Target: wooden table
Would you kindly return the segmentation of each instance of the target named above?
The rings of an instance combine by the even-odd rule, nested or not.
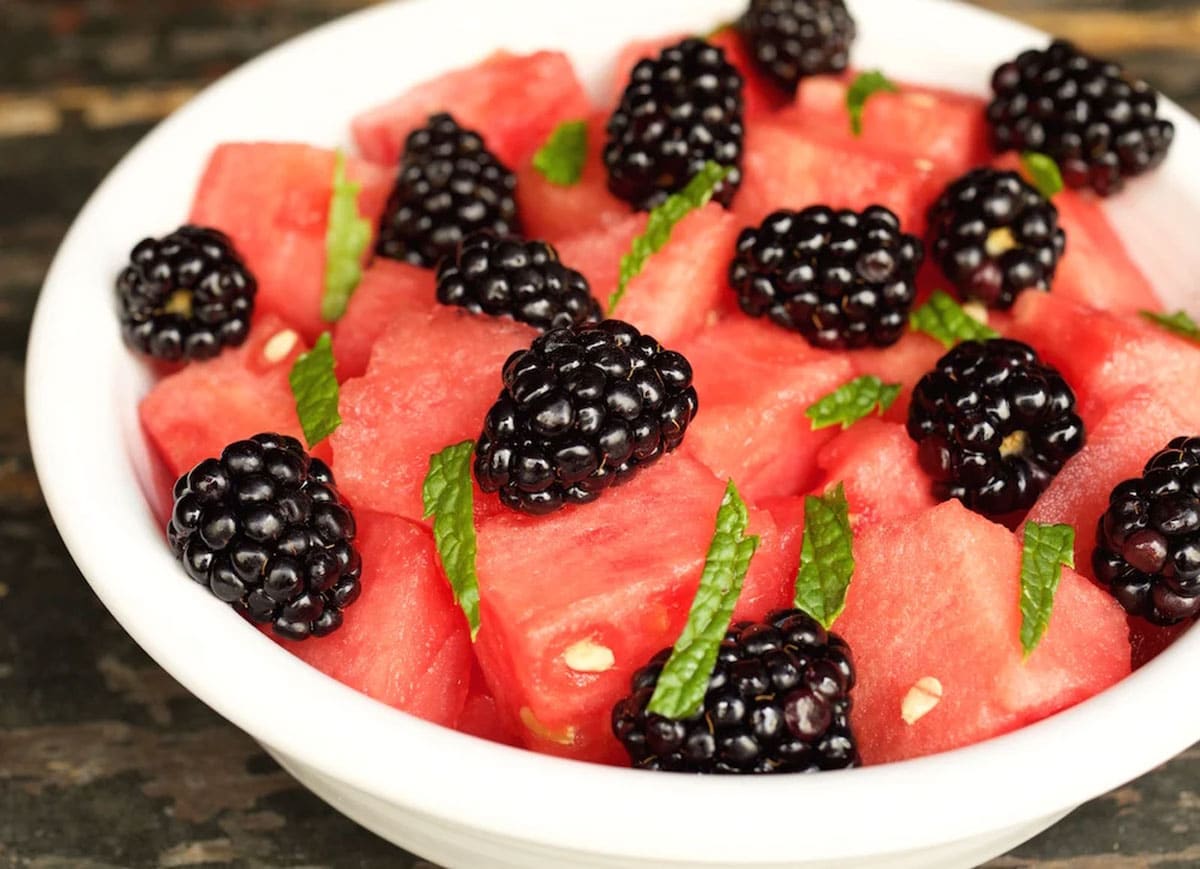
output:
[[[222,72],[292,35],[366,3],[355,0],[162,0],[0,0],[0,761],[0,866],[46,869],[209,865],[431,867],[359,829],[298,786],[245,736],[186,693],[131,642],[92,595],[68,556],[49,519],[32,469],[23,416],[23,363],[27,330],[41,280],[56,246],[83,201],[117,159],[160,118]],[[1091,803],[993,866],[1066,869],[1200,866],[1200,749],[1194,749],[1145,777]],[[1112,54],[1194,112],[1200,112],[1200,3],[1195,0],[1058,0],[983,0],[985,5],[1071,37],[1098,52]],[[1131,738],[1153,738],[1153,710],[1147,710],[1146,731]]]

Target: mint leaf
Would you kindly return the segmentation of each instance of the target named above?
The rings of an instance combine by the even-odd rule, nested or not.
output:
[[[621,257],[618,286],[608,300],[607,313],[611,316],[624,295],[629,282],[640,273],[649,257],[666,245],[675,225],[689,213],[704,206],[712,197],[715,188],[732,170],[710,161],[695,175],[681,191],[672,195],[650,212],[645,230],[633,240],[630,252]]]
[[[714,533],[706,558],[698,590],[693,600],[686,624],[661,674],[646,710],[669,718],[684,719],[696,714],[702,707],[709,680],[716,662],[720,644],[727,630],[751,560],[759,542],[758,536],[745,536],[748,520],[748,511],[734,484],[730,480],[717,514]]]
[[[477,635],[480,623],[478,579],[476,568],[476,537],[474,523],[471,465],[474,441],[465,441],[445,448],[430,458],[429,470],[423,484],[424,518],[434,517],[433,532],[438,555],[456,600],[466,616],[473,641]]]
[[[910,329],[928,334],[940,342],[948,349],[962,341],[973,340],[984,340],[997,337],[999,333],[970,316],[955,300],[943,291],[935,291],[928,301],[910,314]]]
[[[561,186],[571,186],[577,183],[581,178],[587,155],[588,135],[586,120],[563,121],[554,129],[549,137],[534,155],[532,162],[535,169],[551,183]]]
[[[846,107],[849,114],[851,131],[857,137],[863,133],[863,114],[867,100],[873,95],[880,92],[898,93],[900,89],[879,70],[864,71],[856,76],[846,93]]]
[[[829,629],[844,609],[847,591],[855,566],[852,548],[853,534],[849,520],[849,512],[843,484],[839,483],[834,490],[821,496],[806,496],[805,501],[805,516],[800,565],[796,579],[795,606],[807,613]]]
[[[1159,313],[1144,310],[1139,313],[1145,319],[1172,333],[1194,342],[1200,342],[1200,328],[1187,312],[1180,310],[1172,314]]]
[[[1033,186],[1047,199],[1051,199],[1065,188],[1060,170],[1054,159],[1048,155],[1036,152],[1024,152],[1021,156],[1022,165]]]
[[[334,432],[341,423],[338,407],[339,386],[334,373],[335,362],[332,352],[330,335],[326,332],[319,337],[310,351],[300,355],[295,361],[289,375],[289,382],[294,398],[298,417],[306,440],[310,448]]]
[[[829,427],[840,423],[843,430],[877,410],[881,415],[893,404],[901,391],[901,383],[885,383],[875,375],[864,375],[849,381],[808,407],[805,415],[812,421],[811,425],[813,430]]]
[[[1020,604],[1022,619],[1020,634],[1024,657],[1028,658],[1040,641],[1049,624],[1055,596],[1060,580],[1063,566],[1074,567],[1074,551],[1075,531],[1069,524],[1045,525],[1029,521],[1024,528],[1021,567],[1021,595]]]
[[[336,155],[332,194],[329,207],[326,237],[326,261],[324,281],[324,292],[321,303],[321,317],[327,322],[335,322],[344,315],[349,301],[362,276],[362,258],[371,240],[372,228],[370,222],[359,215],[357,199],[361,185],[347,180],[345,155],[339,150]]]

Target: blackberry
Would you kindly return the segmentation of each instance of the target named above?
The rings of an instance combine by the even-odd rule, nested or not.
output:
[[[599,321],[602,317],[601,308],[591,293],[588,282],[582,274],[561,264],[554,246],[544,242],[498,237],[488,232],[479,232],[465,239],[452,258],[443,259],[438,271],[437,298],[442,304],[462,306],[475,313],[485,313],[492,316],[508,316],[543,330]]]
[[[543,515],[567,505],[593,501],[605,488],[622,483],[679,445],[699,406],[689,363],[681,354],[662,348],[654,338],[619,320],[606,320],[598,324],[552,330],[534,340],[530,348],[511,354],[503,369],[504,388],[488,414],[477,444],[474,469],[482,491],[499,493],[500,501],[514,510]]]
[[[134,350],[168,361],[208,359],[217,355],[223,348],[241,345],[248,335],[258,285],[227,235],[215,229],[187,224],[160,239],[145,238],[132,249],[130,261],[117,278],[116,285],[119,318],[124,342]]]
[[[963,299],[979,299],[991,308],[1010,309],[1017,295],[1026,290],[1049,291],[1059,261],[1065,249],[1066,235],[1059,226],[1057,208],[1015,172],[977,167],[950,184],[929,211],[932,256]]]
[[[860,348],[868,345],[885,346],[895,343],[903,332],[915,294],[915,277],[924,255],[920,239],[902,232],[897,216],[882,206],[872,206],[860,213],[814,205],[801,211],[779,210],[769,215],[759,227],[742,229],[728,274],[743,311],[752,316],[766,316],[779,325],[801,333],[813,346],[827,348]]]
[[[168,540],[188,575],[255,623],[271,623],[275,633],[296,640],[329,634],[342,624],[344,609],[360,595],[361,558],[353,543],[356,528],[352,514],[340,500],[330,469],[320,460],[310,457],[295,438],[267,433],[227,445],[219,459],[206,458],[175,484],[173,513],[167,529]]]
[[[1041,362],[1034,350],[1022,342],[998,338],[985,341],[964,342],[944,355],[933,370],[925,374],[914,389],[906,429],[919,446],[919,463],[933,479],[933,494],[940,499],[957,498],[972,511],[999,518],[1029,508],[1069,457],[1085,444],[1084,424],[1075,412],[1075,395],[1056,369]]]
[[[448,113],[432,115],[426,125],[408,134],[399,174],[382,216],[376,250],[379,255],[424,267],[435,268],[443,257],[451,255],[464,237],[478,230],[490,230],[500,235],[521,235],[515,199],[516,176],[491,153],[478,133],[461,128]]]
[[[671,649],[664,649],[632,677],[632,695],[615,705],[612,715],[612,727],[635,767],[674,772],[713,773],[781,773],[839,769],[859,766],[860,760],[849,720],[855,674],[850,650],[843,640],[797,609],[774,612],[763,622],[741,622],[731,627],[723,640],[701,711],[687,720],[674,720],[646,711]]]
[[[756,65],[777,85],[790,94],[794,94],[801,79],[806,76],[842,72],[847,68],[850,48],[856,36],[856,24],[842,0],[751,0],[748,8],[736,26]]]
[[[643,59],[632,70],[630,81],[607,125],[607,139],[603,155],[608,171],[608,189],[616,196],[645,211],[662,203],[669,195],[682,189],[710,160],[732,170],[714,190],[714,199],[728,207],[740,183],[743,151],[743,78],[726,59],[723,50],[700,39],[690,38],[665,49],[656,59]]]
[[[992,82],[994,97],[987,109],[993,149],[1044,152],[1056,160],[1068,187],[1090,187],[1103,196],[1121,190],[1125,179],[1147,171],[1162,162],[1175,136],[1172,122],[1157,117],[1157,94],[1146,82],[1129,78],[1119,64],[1089,56],[1067,41],[1055,40],[1046,50],[1029,50],[994,70]]]
[[[1176,437],[1146,463],[1142,476],[1122,482],[1112,491],[1108,508],[1099,520],[1092,562],[1096,578],[1105,585],[1128,612],[1164,626],[1195,618],[1200,612],[1200,437]]]

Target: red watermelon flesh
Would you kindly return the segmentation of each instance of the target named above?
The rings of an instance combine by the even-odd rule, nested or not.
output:
[[[539,751],[593,761],[624,763],[624,754],[610,731],[610,708],[629,691],[630,676],[654,654],[673,643],[684,625],[711,536],[725,484],[685,455],[670,455],[593,503],[540,518],[504,511],[478,523],[478,566],[481,600],[481,626],[476,655],[506,721],[519,727],[525,745]],[[792,577],[787,577],[771,516],[752,509],[750,531],[764,538],[746,581],[737,617],[756,616],[789,600]]]
[[[337,364],[336,372],[339,380],[360,376],[365,373],[373,346],[393,320],[405,316],[424,314],[436,303],[434,271],[384,258],[379,258],[365,272],[349,303],[346,312],[333,328],[333,349]]]
[[[1152,660],[1164,651],[1190,628],[1195,622],[1187,621],[1171,626],[1158,626],[1138,617],[1128,616],[1132,669],[1137,669]]]
[[[459,731],[487,740],[513,746],[520,746],[520,737],[518,729],[504,718],[477,662],[474,660],[466,700],[455,727]]]
[[[370,161],[391,167],[398,164],[408,133],[424,125],[432,113],[449,112],[461,126],[479,132],[491,152],[512,169],[529,157],[561,121],[587,117],[592,108],[568,57],[560,51],[541,51],[520,56],[501,50],[473,66],[456,69],[418,85],[393,100],[358,115],[352,122],[352,133],[360,153]]]
[[[381,702],[441,725],[452,726],[458,721],[468,695],[472,658],[470,635],[464,617],[439,566],[430,531],[404,519],[359,509],[355,513],[359,533],[355,541],[363,560],[362,596],[345,611],[343,627],[328,636],[298,642],[271,635],[280,645],[325,674]]]
[[[299,144],[237,143],[220,145],[213,153],[198,188],[189,220],[193,223],[218,228],[229,235],[257,280],[256,314],[272,313],[294,327],[311,343],[330,326],[320,317],[320,304],[324,289],[326,231],[335,164],[335,152]],[[375,228],[393,183],[392,173],[355,159],[347,159],[347,177],[361,185],[358,201],[360,212]]]
[[[1042,642],[1027,660],[1022,660],[1019,613],[1021,542],[1007,530],[952,501],[894,522],[869,527],[855,539],[856,570],[848,593],[846,610],[833,627],[853,649],[858,677],[851,720],[866,765],[902,760],[964,746],[1021,727],[1072,705],[1110,686],[1131,671],[1124,613],[1111,597],[1075,572],[1064,568],[1050,624]],[[901,716],[903,700],[916,683],[927,676],[940,681],[944,696],[927,714],[908,725]]]
[[[396,318],[375,344],[365,376],[347,381],[341,388],[339,407],[343,423],[331,437],[335,471],[340,488],[354,505],[419,520],[423,514],[421,488],[431,455],[452,444],[478,437],[486,414],[500,393],[502,365],[513,351],[527,347],[536,333],[532,328],[508,320],[470,314],[461,309],[432,304],[426,312]]]
[[[766,321],[734,316],[709,329],[681,349],[692,365],[700,409],[688,432],[685,448],[721,477],[735,478],[744,495],[753,501],[766,497],[804,492],[814,481],[817,449],[834,437],[835,429],[813,430],[805,412],[812,403],[852,378],[852,366],[846,356],[813,349],[802,337]]]

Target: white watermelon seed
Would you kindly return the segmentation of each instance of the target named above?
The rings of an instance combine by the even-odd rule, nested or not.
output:
[[[943,695],[943,686],[937,678],[929,676],[921,677],[909,690],[901,703],[901,715],[906,724],[911,725],[928,713],[939,703]]]

